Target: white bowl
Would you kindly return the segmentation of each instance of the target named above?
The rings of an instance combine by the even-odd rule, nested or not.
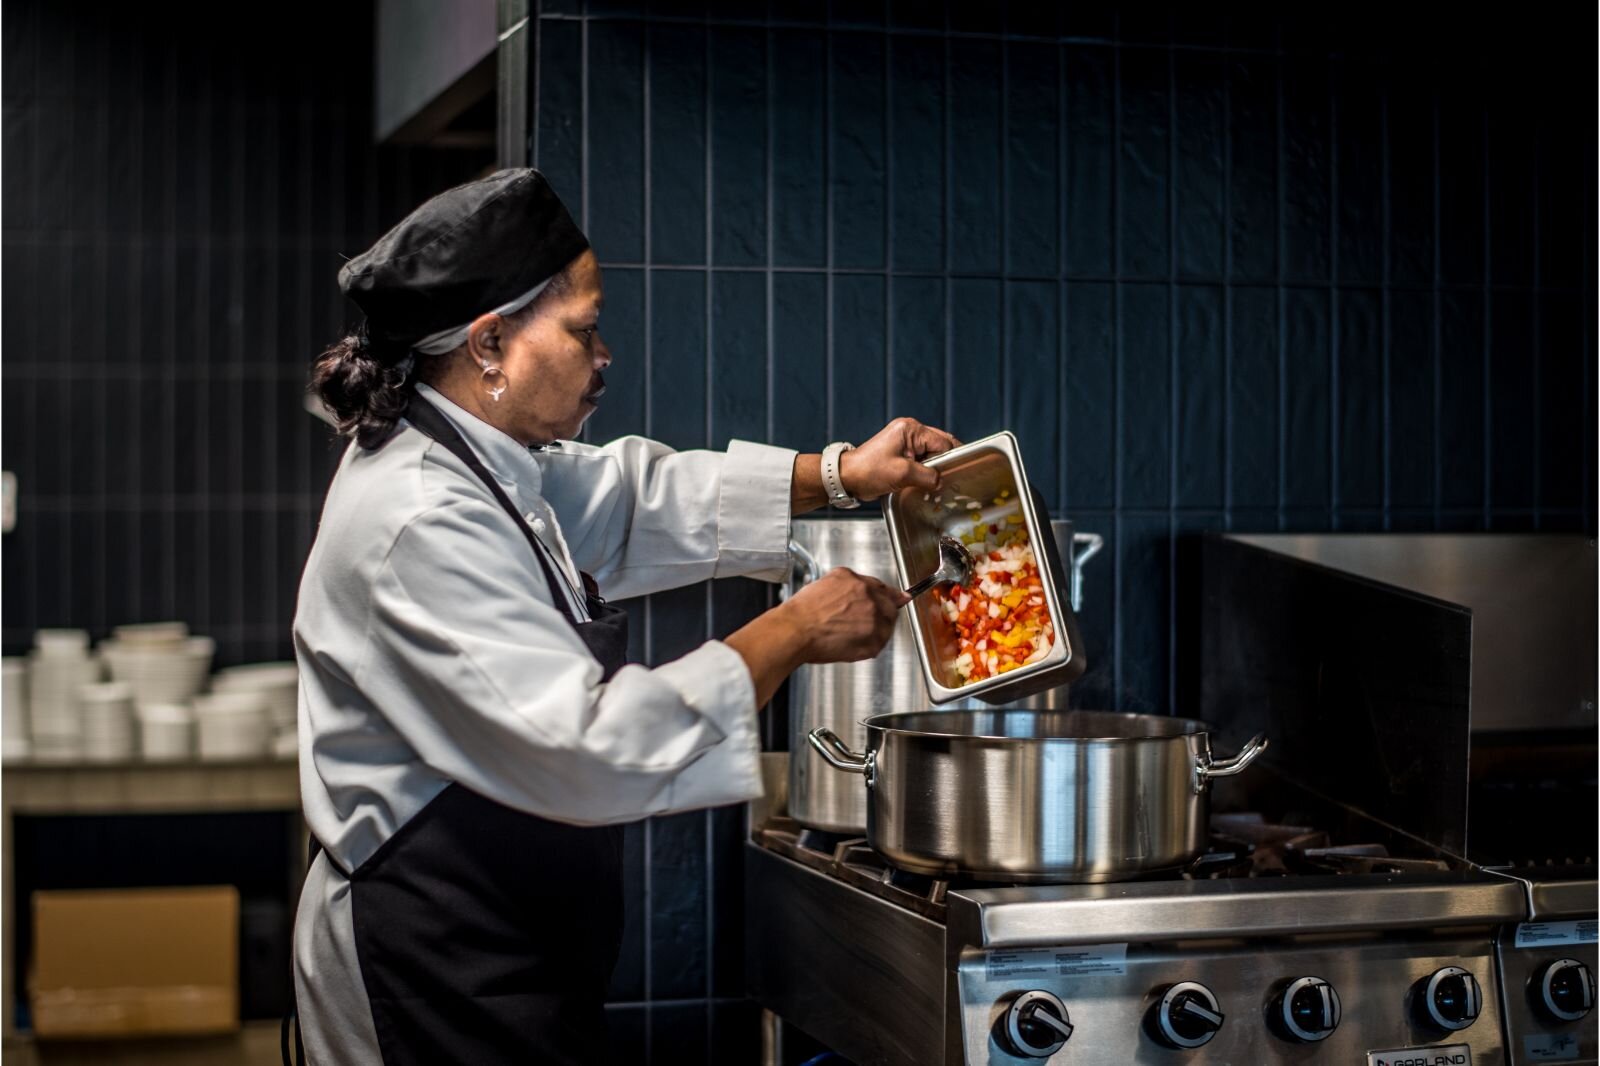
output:
[[[218,671],[213,679],[213,690],[248,688],[274,688],[282,686],[297,687],[299,672],[295,662],[264,662],[231,666]]]
[[[79,629],[39,629],[35,635],[35,651],[48,656],[77,656],[86,654],[89,646],[89,635],[87,631]]]
[[[82,705],[132,703],[134,696],[133,686],[125,682],[114,681],[110,682],[99,682],[81,685],[78,690],[79,701]]]
[[[271,740],[268,725],[264,718],[233,715],[201,715],[197,719],[198,756],[203,759],[226,759],[259,757],[267,753]]]
[[[189,629],[186,623],[179,621],[160,622],[120,625],[112,628],[113,639],[123,644],[162,645],[173,645],[180,644],[189,637]]]
[[[268,701],[264,693],[252,690],[214,692],[197,697],[194,701],[195,716],[199,720],[223,717],[249,717],[265,720]]]
[[[101,650],[115,679],[127,681],[134,686],[135,698],[141,703],[166,703],[190,699],[204,689],[215,647],[214,641],[207,637],[192,637],[170,646],[126,644],[113,640],[102,642]]]
[[[194,756],[194,730],[189,724],[167,723],[141,723],[140,738],[140,755],[147,761],[162,761],[185,760]]]

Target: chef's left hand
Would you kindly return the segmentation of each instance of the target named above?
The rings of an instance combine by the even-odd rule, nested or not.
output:
[[[863,444],[840,457],[839,475],[845,490],[858,500],[870,501],[902,487],[914,487],[933,491],[940,486],[940,475],[919,460],[948,451],[961,443],[949,433],[903,416],[892,421],[881,431]]]

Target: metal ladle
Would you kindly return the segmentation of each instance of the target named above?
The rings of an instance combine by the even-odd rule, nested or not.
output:
[[[914,599],[939,584],[950,583],[965,585],[970,578],[975,562],[967,548],[954,538],[946,534],[940,536],[938,541],[940,564],[935,572],[905,590],[905,594]]]

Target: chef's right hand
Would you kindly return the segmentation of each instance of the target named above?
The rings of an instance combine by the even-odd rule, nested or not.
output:
[[[846,568],[838,568],[800,589],[783,606],[805,638],[804,661],[812,663],[849,662],[872,658],[880,652],[891,637],[899,608],[909,601],[905,594],[872,577],[858,574]]]

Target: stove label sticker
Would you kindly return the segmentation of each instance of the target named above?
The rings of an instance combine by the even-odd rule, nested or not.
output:
[[[1595,944],[1600,936],[1600,921],[1593,920],[1539,923],[1523,923],[1518,925],[1515,938],[1515,946],[1519,949],[1581,944]]]
[[[1471,1066],[1471,1050],[1468,1044],[1456,1044],[1373,1051],[1368,1052],[1368,1066]]]
[[[1563,1034],[1539,1034],[1525,1036],[1523,1041],[1527,1060],[1531,1062],[1556,1061],[1571,1061],[1579,1058],[1579,1044],[1577,1035],[1573,1033]]]
[[[987,957],[986,976],[988,980],[1013,980],[1019,978],[1070,976],[1120,976],[1126,973],[1127,944],[1113,944],[1057,948],[990,952]]]

